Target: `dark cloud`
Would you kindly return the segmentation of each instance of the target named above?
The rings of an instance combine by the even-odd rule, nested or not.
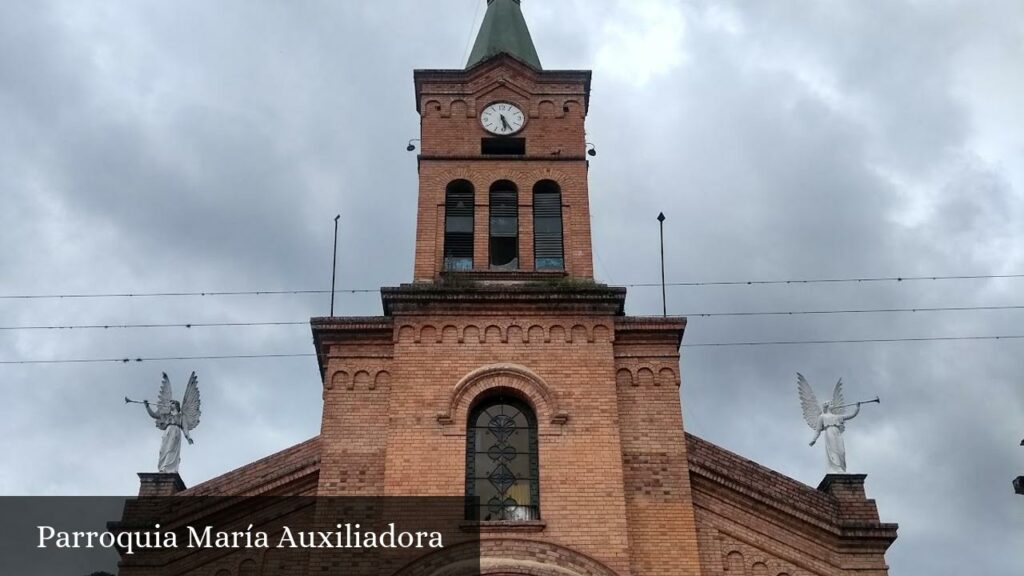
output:
[[[329,284],[331,218],[342,213],[340,284],[358,289],[397,284],[411,278],[416,185],[415,160],[403,147],[417,132],[411,69],[460,67],[477,5],[469,0],[433,2],[167,3],[7,2],[0,9],[0,272],[4,293],[324,288]],[[600,149],[591,169],[597,275],[611,284],[657,281],[657,212],[666,211],[669,280],[1014,273],[1022,269],[1024,115],[1018,111],[1021,7],[1011,1],[839,3],[614,1],[595,12],[591,3],[576,0],[525,6],[541,56],[548,68],[595,69],[589,137]],[[868,489],[886,520],[901,522],[901,537],[889,554],[893,572],[1018,574],[1024,566],[1015,546],[1024,534],[1024,515],[1009,483],[1023,468],[1024,391],[1019,340],[999,342],[837,345],[684,350],[683,406],[688,429],[814,486],[824,470],[821,451],[809,449],[795,394],[795,371],[803,371],[823,393],[842,375],[851,397],[883,396],[849,428],[850,466],[870,474]],[[207,418],[183,458],[186,481],[193,484],[318,433],[321,397],[314,360],[290,360],[114,365],[0,366],[0,386],[9,407],[0,427],[0,492],[10,494],[133,493],[135,471],[153,468],[159,437],[141,412],[117,404],[122,396],[151,396],[163,369],[182,387],[191,368],[200,370]],[[725,311],[1018,304],[1019,280],[673,289],[668,298],[674,314]],[[3,359],[312,352],[308,327],[87,332],[0,332]],[[1019,334],[1020,312],[952,312],[845,316],[690,319],[686,342]],[[0,301],[2,324],[300,320],[327,312],[324,296],[144,300]],[[659,313],[659,290],[639,287],[630,293],[629,313]],[[371,294],[340,297],[342,314],[379,314],[379,297]]]

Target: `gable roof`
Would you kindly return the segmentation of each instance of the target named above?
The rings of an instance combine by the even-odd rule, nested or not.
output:
[[[316,489],[320,465],[320,436],[311,439],[216,477],[176,494],[178,496],[241,496],[270,495],[283,490],[290,495],[308,490],[310,481],[314,493]]]

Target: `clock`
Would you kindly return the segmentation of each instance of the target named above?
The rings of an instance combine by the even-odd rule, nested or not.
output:
[[[487,106],[483,111],[480,117],[481,124],[486,131],[499,136],[507,136],[515,134],[522,130],[526,121],[526,117],[523,111],[515,105],[507,102],[496,102]]]

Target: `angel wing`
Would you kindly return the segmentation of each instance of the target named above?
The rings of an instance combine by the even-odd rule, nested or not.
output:
[[[808,382],[802,374],[798,373],[798,390],[804,419],[811,428],[817,430],[818,428],[818,420],[822,413],[821,405],[818,402],[813,390]]]
[[[159,392],[158,393],[158,405],[156,408],[157,415],[165,416],[170,414],[171,403],[173,399],[173,392],[172,385],[166,373],[163,373],[163,377]]]
[[[198,387],[198,380],[194,371],[190,377],[181,405],[183,427],[187,431],[194,429],[199,425],[201,413],[200,408],[200,395]]]
[[[830,405],[833,413],[843,415],[845,412],[841,407],[846,404],[843,392],[843,383],[841,377],[837,382],[833,392],[833,397]]]

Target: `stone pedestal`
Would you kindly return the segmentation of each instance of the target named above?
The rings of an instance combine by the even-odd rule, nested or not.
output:
[[[1014,480],[1014,486],[1016,494],[1024,495],[1024,476],[1020,476]]]
[[[153,497],[172,496],[186,489],[185,485],[178,473],[139,473],[140,482],[139,497]]]

